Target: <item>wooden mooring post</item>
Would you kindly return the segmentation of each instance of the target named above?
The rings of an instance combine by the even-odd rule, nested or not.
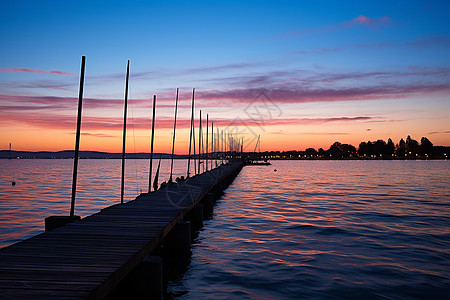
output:
[[[66,224],[80,219],[80,216],[76,216],[74,213],[75,207],[76,192],[77,182],[78,166],[79,154],[79,150],[81,131],[82,104],[83,98],[84,81],[85,73],[85,65],[86,57],[82,56],[80,76],[79,93],[77,113],[77,121],[76,134],[74,156],[73,176],[72,181],[72,188],[71,201],[70,212],[69,216],[49,216],[44,219],[45,231],[49,231],[57,228]]]

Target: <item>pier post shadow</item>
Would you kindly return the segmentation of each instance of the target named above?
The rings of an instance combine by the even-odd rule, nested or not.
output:
[[[60,227],[67,224],[68,223],[81,219],[80,216],[72,215],[74,216],[50,216],[45,218],[45,230],[46,232]]]

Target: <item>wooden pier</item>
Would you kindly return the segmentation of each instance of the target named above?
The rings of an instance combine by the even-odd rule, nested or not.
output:
[[[242,161],[221,166],[212,170],[177,183],[169,184],[155,192],[144,195],[126,203],[108,207],[93,215],[41,234],[10,246],[0,249],[0,299],[47,299],[51,298],[78,299],[102,299],[109,295],[140,263],[149,254],[158,246],[176,225],[180,221],[188,215],[191,209],[207,198],[209,192],[218,194],[231,183],[243,166]]]

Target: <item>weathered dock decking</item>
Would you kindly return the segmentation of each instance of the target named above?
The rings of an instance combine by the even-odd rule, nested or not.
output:
[[[0,299],[55,298],[101,299],[108,295],[162,240],[183,217],[210,192],[222,185],[226,186],[238,173],[242,167],[243,163],[233,163],[190,178],[178,184],[173,184],[124,204],[108,207],[98,213],[7,247],[0,249]]]

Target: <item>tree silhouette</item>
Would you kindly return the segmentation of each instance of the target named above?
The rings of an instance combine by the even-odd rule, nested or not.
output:
[[[426,137],[422,137],[421,139],[420,150],[422,156],[424,156],[428,157],[433,155],[433,144]]]
[[[402,137],[401,139],[397,145],[396,154],[397,152],[397,157],[402,158],[404,158],[406,153],[406,142],[405,142]]]
[[[262,158],[287,159],[351,159],[359,157],[366,159],[408,159],[429,158],[446,159],[449,155],[450,151],[450,147],[444,146],[434,146],[432,142],[426,137],[422,137],[419,143],[408,135],[405,141],[402,137],[396,146],[390,137],[386,142],[380,138],[373,142],[369,141],[360,143],[357,150],[352,144],[343,144],[337,141],[332,144],[327,151],[320,147],[317,151],[313,148],[308,148],[304,151],[298,151],[294,150],[288,151],[268,151],[257,154],[251,153]]]
[[[407,155],[409,158],[413,158],[417,156],[418,155],[420,151],[420,147],[418,142],[410,137],[410,135],[409,134],[406,140],[406,147]]]
[[[394,155],[395,151],[395,146],[391,138],[389,138],[386,146],[386,154],[390,157],[392,157]]]
[[[313,148],[309,148],[305,150],[305,155],[307,155],[307,157],[313,157],[317,155],[317,151]]]

